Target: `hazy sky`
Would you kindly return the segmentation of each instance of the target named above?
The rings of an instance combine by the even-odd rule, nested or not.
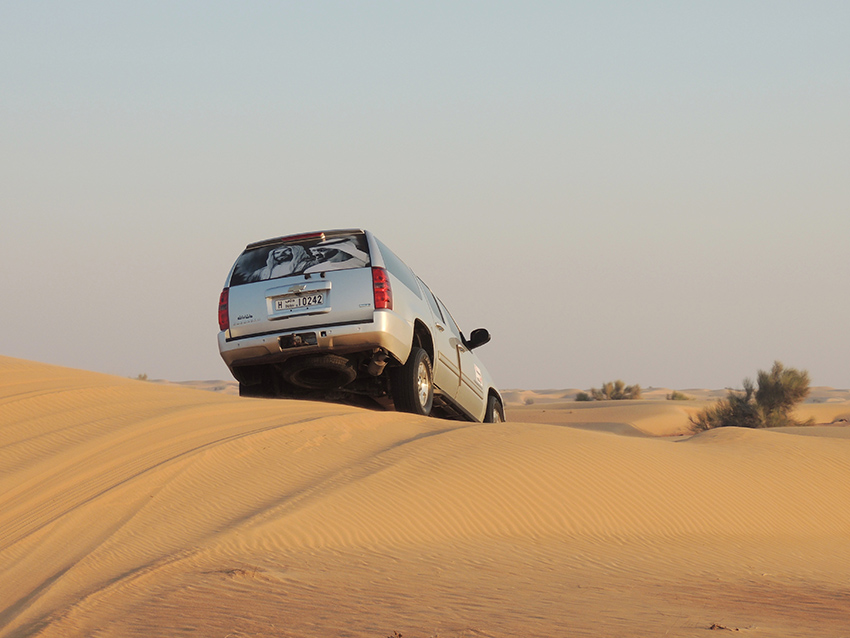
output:
[[[269,237],[323,228],[364,227],[380,236],[443,298],[465,331],[485,325],[494,339],[479,352],[502,388],[587,388],[609,380],[679,388],[734,386],[777,360],[809,371],[814,385],[850,386],[850,3],[843,1],[451,2],[9,1],[0,3],[0,313],[0,354],[122,375],[178,379],[230,378],[217,350],[217,301],[225,276],[246,243]]]

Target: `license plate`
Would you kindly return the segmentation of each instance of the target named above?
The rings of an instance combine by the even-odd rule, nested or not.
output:
[[[305,308],[313,306],[323,305],[325,301],[325,294],[321,292],[309,294],[296,295],[275,299],[275,310],[278,311]]]

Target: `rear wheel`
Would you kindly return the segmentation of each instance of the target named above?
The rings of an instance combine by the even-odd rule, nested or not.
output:
[[[264,398],[274,398],[276,395],[273,379],[267,374],[262,376],[261,382],[249,385],[239,381],[239,396],[243,397]]]
[[[484,420],[485,423],[498,423],[505,422],[504,409],[500,400],[495,395],[489,395]]]
[[[425,416],[430,414],[433,404],[433,384],[431,363],[427,353],[422,349],[414,346],[411,351],[406,363],[402,366],[390,370],[390,376],[393,401],[397,410]]]
[[[236,367],[232,369],[232,373],[239,383],[239,395],[245,397],[272,398],[276,396],[277,392],[277,387],[274,370],[271,366],[254,366]]]

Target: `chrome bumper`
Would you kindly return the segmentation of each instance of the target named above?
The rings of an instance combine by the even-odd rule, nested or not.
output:
[[[259,365],[284,361],[294,356],[319,352],[331,352],[339,354],[367,351],[376,348],[383,348],[403,364],[409,356],[414,328],[393,311],[378,310],[374,314],[371,322],[327,326],[304,327],[265,334],[228,340],[226,332],[219,332],[218,337],[220,353],[227,366]],[[287,337],[315,332],[316,344],[284,347],[280,343],[292,340]]]

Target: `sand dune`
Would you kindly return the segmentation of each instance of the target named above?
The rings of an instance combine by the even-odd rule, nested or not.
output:
[[[678,436],[691,434],[690,417],[702,409],[727,395],[728,390],[687,389],[682,392],[689,400],[667,400],[674,390],[666,388],[647,388],[640,400],[580,402],[573,400],[578,390],[508,391],[503,394],[512,420],[608,431],[624,434],[645,434],[653,436]],[[814,387],[806,401],[795,409],[794,416],[801,421],[813,420],[817,424],[845,424],[850,422],[850,391],[824,387]]]
[[[850,588],[850,429],[836,425],[768,431],[726,429],[682,437],[681,424],[692,407],[651,400],[624,405],[578,404],[563,401],[510,406],[511,424],[467,424],[316,403],[242,399],[232,395],[129,380],[0,357],[0,636],[350,636],[354,637],[567,636],[701,636],[713,626],[756,636],[847,636]],[[850,412],[848,404],[816,404],[820,417]]]

